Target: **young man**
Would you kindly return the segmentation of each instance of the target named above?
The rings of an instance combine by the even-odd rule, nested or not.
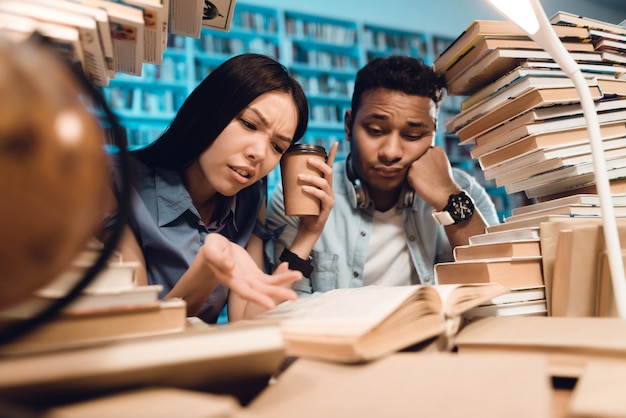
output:
[[[289,254],[291,264],[298,265],[306,278],[295,283],[295,290],[302,294],[327,291],[333,289],[375,284],[380,285],[434,284],[433,267],[435,263],[453,260],[452,247],[468,243],[469,236],[482,233],[486,225],[498,223],[498,217],[492,201],[482,186],[470,175],[451,166],[443,149],[434,145],[439,105],[443,97],[444,81],[419,59],[396,56],[372,60],[357,73],[351,107],[345,114],[346,140],[350,141],[351,152],[346,160],[334,164],[333,171],[334,206],[320,236],[309,255],[288,250],[298,229],[300,219],[285,216],[281,185],[274,190],[268,209],[268,227],[276,229],[286,224],[276,243],[275,254]]]

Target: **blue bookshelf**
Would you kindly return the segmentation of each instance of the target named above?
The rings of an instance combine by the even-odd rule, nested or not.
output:
[[[419,57],[429,63],[452,43],[454,39],[413,30],[406,30],[353,20],[252,5],[237,2],[230,31],[224,32],[202,29],[199,39],[169,35],[162,66],[144,64],[142,77],[118,74],[104,90],[104,94],[126,128],[131,149],[141,147],[153,142],[168,125],[183,101],[201,80],[226,59],[243,52],[254,52],[269,55],[280,61],[301,84],[306,92],[310,108],[310,121],[303,142],[321,145],[328,149],[336,140],[340,144],[337,160],[345,158],[350,148],[344,137],[343,117],[350,104],[356,72],[368,61],[376,57],[392,55],[405,55]],[[482,171],[469,156],[465,147],[459,147],[457,138],[444,132],[445,121],[459,111],[461,97],[447,97],[442,104],[436,142],[447,150],[451,163],[482,179]],[[501,217],[508,216],[511,208],[517,205],[515,197],[509,197],[501,189],[483,179],[484,184],[493,198]],[[268,176],[268,189],[270,193],[280,180],[280,173],[277,169]]]

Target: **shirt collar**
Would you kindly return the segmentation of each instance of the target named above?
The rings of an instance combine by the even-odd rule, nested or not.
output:
[[[157,206],[157,222],[160,227],[168,224],[177,219],[187,211],[191,213],[200,221],[200,216],[196,208],[193,204],[191,197],[184,185],[179,172],[175,170],[162,169],[158,168],[155,171],[155,190]],[[230,215],[235,213],[237,199],[234,197],[227,197],[227,204],[223,206],[223,210],[214,226],[216,229],[220,229]],[[236,229],[237,227],[233,215],[233,223]]]

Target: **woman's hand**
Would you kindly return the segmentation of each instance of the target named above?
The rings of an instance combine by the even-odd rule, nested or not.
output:
[[[208,234],[198,254],[199,257],[203,257],[204,263],[217,280],[229,288],[243,299],[256,303],[268,309],[275,307],[277,301],[297,299],[297,294],[292,290],[290,285],[302,277],[301,272],[287,269],[287,263],[281,263],[272,275],[267,275],[260,269],[246,250],[242,247],[217,233]]]

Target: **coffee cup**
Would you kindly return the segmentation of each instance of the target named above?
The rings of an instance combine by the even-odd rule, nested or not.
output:
[[[295,144],[288,149],[281,159],[281,172],[285,209],[286,215],[291,216],[320,215],[321,205],[320,200],[313,196],[304,192],[302,188],[303,183],[298,178],[298,174],[307,174],[315,176],[322,176],[321,171],[308,164],[308,158],[316,158],[321,161],[325,161],[327,156],[324,147],[318,145],[308,144]]]

